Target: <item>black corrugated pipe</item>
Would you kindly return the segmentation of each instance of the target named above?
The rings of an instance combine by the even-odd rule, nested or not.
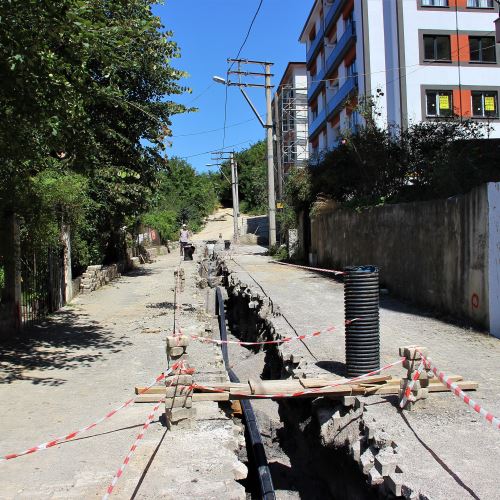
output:
[[[243,413],[243,417],[249,436],[253,458],[257,468],[259,482],[263,500],[275,500],[276,498],[270,470],[254,411],[249,400],[242,400],[241,403]],[[227,341],[227,334],[225,318],[224,302],[220,287],[216,287],[216,295],[220,334],[222,341]],[[221,347],[224,361],[231,382],[235,383],[239,383],[239,379],[230,367],[227,344],[222,342]]]
[[[356,377],[380,368],[379,304],[379,269],[373,266],[346,267],[344,276],[345,292],[345,318],[347,322],[346,327],[346,368],[348,377]],[[351,324],[347,321],[356,319]]]

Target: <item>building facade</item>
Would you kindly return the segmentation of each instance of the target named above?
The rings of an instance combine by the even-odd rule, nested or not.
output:
[[[344,130],[355,130],[362,119],[355,110],[359,96],[373,96],[377,109],[381,126],[407,127],[413,123],[456,115],[485,122],[489,129],[488,137],[500,137],[498,98],[500,90],[500,45],[495,43],[494,21],[498,18],[498,6],[494,0],[315,0],[299,40],[306,45],[306,60],[308,75],[309,137],[311,155],[335,147]]]
[[[275,155],[277,166],[277,189],[279,198],[282,198],[284,180],[292,168],[306,166],[309,157],[308,144],[308,110],[307,87],[307,77],[306,62],[290,62],[287,67],[274,95],[273,104],[273,120],[275,136]]]

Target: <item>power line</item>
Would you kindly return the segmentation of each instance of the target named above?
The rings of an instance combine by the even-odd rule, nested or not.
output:
[[[178,157],[181,159],[186,159],[194,157],[201,156],[207,154],[212,154],[214,150],[210,150],[208,151],[191,155],[182,157]],[[228,149],[239,145],[251,143],[252,141],[253,140],[249,139],[239,143],[228,146],[222,149]]]
[[[176,138],[193,136],[198,135],[202,135],[223,130],[223,127],[219,127],[219,128],[201,131],[191,133],[187,134],[183,134],[170,136],[170,138]],[[254,120],[254,118],[252,118],[247,120],[235,123],[236,124],[229,125],[228,124],[226,128],[230,128],[238,126],[244,124],[248,123]]]
[[[238,51],[237,55],[234,59],[238,59],[242,51],[248,40],[255,22],[263,4],[263,0],[260,0],[259,4],[253,17],[250,24],[245,37]],[[226,84],[225,88],[224,111],[224,120],[223,133],[222,150],[225,146],[226,134],[227,115],[228,95],[228,85]],[[234,61],[228,69],[226,77],[226,82],[228,79],[229,72],[234,64]]]

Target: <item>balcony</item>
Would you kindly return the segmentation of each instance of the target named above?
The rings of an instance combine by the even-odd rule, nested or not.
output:
[[[325,18],[325,33],[327,33],[340,16],[342,12],[342,9],[346,1],[347,0],[335,0],[328,11]]]
[[[327,59],[325,65],[326,71],[326,75],[334,71],[339,65],[341,61],[347,52],[350,48],[352,44],[356,39],[356,34],[355,23],[351,21],[346,27],[345,31],[330,55]]]
[[[309,137],[311,138],[315,136],[320,130],[321,128],[324,124],[326,120],[326,111],[324,108],[311,123],[309,127]]]
[[[311,77],[311,83],[308,90],[308,100],[309,104],[317,95],[324,86],[325,69],[323,68],[313,77]]]
[[[329,119],[339,112],[344,106],[346,99],[357,89],[358,85],[358,76],[354,76],[348,78],[340,88],[338,92],[331,98],[327,104],[327,118]]]
[[[317,34],[315,39],[312,43],[310,47],[307,52],[306,59],[307,63],[309,64],[317,54],[323,43],[324,33],[324,31],[322,27]]]

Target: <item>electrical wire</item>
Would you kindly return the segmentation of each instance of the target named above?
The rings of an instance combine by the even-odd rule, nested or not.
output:
[[[244,39],[239,49],[235,58],[236,59],[240,58],[241,53],[247,42],[251,33],[252,29],[260,11],[263,4],[263,0],[260,0],[258,6],[250,24]],[[224,120],[223,133],[222,150],[225,150],[227,116],[228,98],[228,86],[226,83],[225,88],[224,111]],[[227,82],[229,76],[229,72],[234,64],[234,60],[227,70],[226,79]]]
[[[194,157],[200,156],[213,153],[213,150],[209,150],[204,152],[182,157],[178,157],[181,159],[188,159]],[[246,140],[239,143],[235,144],[225,147],[225,149],[227,149],[238,146],[239,145],[251,143],[252,142],[251,138]]]

